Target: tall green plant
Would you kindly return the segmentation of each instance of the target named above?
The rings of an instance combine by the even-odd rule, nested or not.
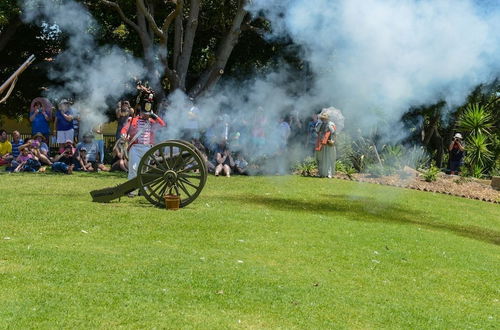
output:
[[[458,125],[459,129],[472,135],[486,134],[486,135],[490,134],[493,127],[493,116],[481,105],[476,103],[472,104],[469,104],[459,118]]]
[[[492,131],[494,127],[492,114],[483,106],[476,103],[468,105],[463,113],[458,117],[458,128],[467,134],[465,149],[466,151],[466,156],[465,160],[468,174],[475,177],[481,177],[486,173],[490,171],[493,164],[494,153],[491,149],[491,142],[494,137]]]

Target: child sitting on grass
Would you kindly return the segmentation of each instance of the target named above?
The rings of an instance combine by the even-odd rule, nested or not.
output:
[[[40,169],[41,165],[37,158],[31,151],[28,146],[23,146],[20,151],[20,155],[16,159],[16,160],[12,162],[11,167],[13,170],[13,172],[35,172]]]

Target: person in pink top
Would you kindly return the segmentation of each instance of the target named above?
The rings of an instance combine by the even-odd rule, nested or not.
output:
[[[137,168],[141,158],[153,145],[155,143],[154,132],[158,127],[166,126],[166,123],[158,116],[151,111],[145,111],[141,106],[140,115],[134,118],[130,118],[121,131],[122,137],[126,139],[129,143],[130,148],[129,153],[128,179],[132,179],[136,177],[137,173]]]

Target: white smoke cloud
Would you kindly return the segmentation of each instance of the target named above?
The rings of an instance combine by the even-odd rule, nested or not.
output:
[[[397,121],[411,105],[429,104],[444,98],[451,106],[460,104],[475,85],[489,81],[500,74],[500,3],[496,1],[448,0],[427,1],[407,0],[292,0],[277,1],[254,0],[249,8],[256,16],[262,14],[271,21],[273,31],[270,38],[288,36],[305,49],[305,58],[310,64],[316,79],[313,94],[304,97],[318,100],[322,103],[329,103],[343,110],[351,123],[366,128],[373,127],[380,119]]]
[[[143,65],[129,54],[117,47],[99,47],[96,43],[93,35],[99,28],[98,24],[84,6],[71,0],[62,2],[56,1],[29,0],[22,1],[23,15],[23,20],[30,23],[57,26],[59,30],[67,36],[67,46],[64,52],[58,55],[49,71],[49,78],[62,84],[58,86],[51,86],[47,96],[52,99],[58,100],[75,96],[75,102],[74,107],[81,113],[81,132],[90,131],[97,123],[103,123],[108,121],[104,113],[108,108],[106,101],[110,99],[117,99],[133,87],[130,83],[133,78],[140,77],[144,74]]]

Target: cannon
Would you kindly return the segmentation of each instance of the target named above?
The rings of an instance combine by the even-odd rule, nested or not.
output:
[[[184,207],[194,201],[200,194],[207,180],[207,167],[203,156],[199,150],[192,144],[181,140],[168,140],[155,145],[143,155],[139,163],[136,177],[115,187],[106,188],[92,191],[90,193],[94,202],[106,203],[124,196],[137,189],[150,203],[158,207],[165,208],[164,195],[177,195],[180,199],[180,207]]]

